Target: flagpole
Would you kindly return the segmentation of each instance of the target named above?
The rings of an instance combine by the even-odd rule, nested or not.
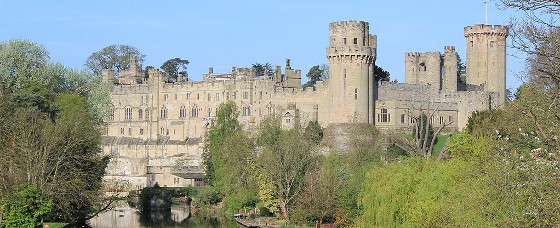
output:
[[[487,4],[487,0],[484,0],[485,8],[485,24],[488,24],[488,15]]]

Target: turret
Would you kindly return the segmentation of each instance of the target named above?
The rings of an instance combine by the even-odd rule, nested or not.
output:
[[[506,77],[506,39],[508,35],[508,28],[497,25],[488,25],[478,24],[473,26],[464,27],[464,33],[466,40],[466,48],[467,84],[478,85],[483,87],[485,91],[498,92],[500,96],[498,104],[505,103]]]
[[[355,122],[358,123],[373,123],[374,107],[374,91],[376,87],[373,74],[376,57],[376,36],[369,34],[369,23],[361,21],[344,21],[330,23],[330,44],[327,50],[327,59],[329,63],[329,74],[328,85],[331,92],[330,100],[332,108],[330,115],[330,122],[335,123]]]
[[[443,71],[442,80],[442,90],[449,91],[457,91],[457,64],[458,56],[454,46],[445,46],[444,49],[443,67],[444,67]]]

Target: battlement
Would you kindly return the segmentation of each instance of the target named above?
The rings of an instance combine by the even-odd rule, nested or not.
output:
[[[465,37],[481,34],[490,35],[500,36],[507,37],[509,29],[507,26],[495,25],[491,25],[477,24],[473,26],[468,26],[464,28],[464,33]]]
[[[405,54],[405,58],[408,57],[435,57],[433,56],[438,57],[441,55],[439,52],[427,52],[423,53],[417,52],[406,52]]]
[[[455,46],[444,46],[444,52],[455,52]]]
[[[367,22],[362,21],[350,20],[351,21],[347,21],[333,22],[329,24],[331,31],[334,29],[335,30],[345,30],[349,29],[353,30],[357,28],[369,27],[369,23]]]

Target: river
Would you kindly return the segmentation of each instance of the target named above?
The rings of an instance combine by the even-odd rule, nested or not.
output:
[[[112,227],[117,228],[138,228],[151,227],[158,228],[179,227],[202,228],[233,227],[238,227],[234,222],[223,222],[216,219],[207,219],[195,216],[191,217],[189,206],[172,206],[171,211],[163,212],[154,212],[142,213],[138,210],[130,207],[124,203],[119,203],[114,209],[103,212],[89,221],[90,226],[94,228],[108,228]]]

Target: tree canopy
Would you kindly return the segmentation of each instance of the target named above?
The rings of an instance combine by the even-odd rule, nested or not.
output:
[[[101,75],[102,69],[110,69],[115,71],[115,73],[122,70],[126,70],[130,68],[130,58],[135,57],[138,65],[142,65],[145,59],[145,55],[141,53],[137,48],[127,45],[111,45],[106,47],[99,51],[93,53],[89,56],[84,65],[89,69],[96,75]]]
[[[169,81],[175,82],[180,81],[184,81],[182,82],[188,81],[187,71],[186,70],[189,63],[189,61],[178,58],[172,58],[163,63],[160,67],[163,71],[167,73],[169,77]],[[179,75],[183,76],[179,79],[178,77]]]
[[[255,76],[273,76],[274,75],[274,71],[273,67],[271,63],[261,63],[255,62],[257,63],[252,64],[252,69],[254,70]],[[265,74],[265,72],[267,72],[266,75]]]

